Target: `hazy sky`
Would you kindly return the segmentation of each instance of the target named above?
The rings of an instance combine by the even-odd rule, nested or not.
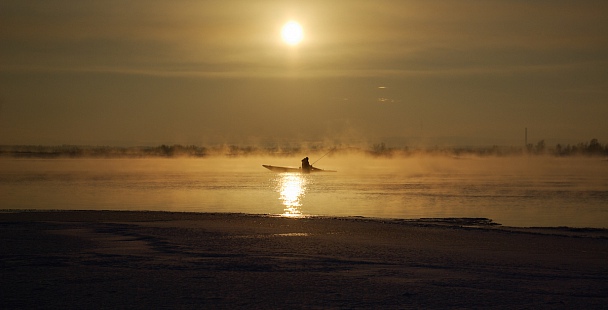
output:
[[[237,143],[322,141],[333,143],[386,143],[392,145],[444,144],[467,145],[522,145],[526,126],[532,143],[544,138],[549,145],[583,142],[595,138],[608,144],[608,1],[562,0],[359,1],[355,0],[312,1],[94,0],[1,0],[0,5],[0,144],[45,144],[131,145]],[[304,40],[298,46],[289,46],[280,40],[281,26],[289,20],[297,20],[304,28]]]

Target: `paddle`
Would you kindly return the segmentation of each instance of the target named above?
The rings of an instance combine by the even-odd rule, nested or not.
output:
[[[332,148],[332,149],[321,157],[311,164],[312,167],[316,162],[317,162],[330,153],[336,149],[334,148]]]

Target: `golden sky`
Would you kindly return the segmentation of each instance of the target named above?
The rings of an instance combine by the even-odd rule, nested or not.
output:
[[[608,144],[608,1],[522,1],[504,0],[470,1],[142,1],[5,0],[0,3],[0,144],[118,144],[122,145],[161,144],[252,143],[274,141],[324,141],[334,143],[444,144],[473,145],[521,145],[526,126],[532,141],[544,139],[549,143],[577,143],[596,138]],[[305,39],[294,47],[281,41],[281,26],[291,19],[301,23]]]

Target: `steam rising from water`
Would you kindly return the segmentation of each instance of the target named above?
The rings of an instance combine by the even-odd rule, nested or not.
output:
[[[180,158],[116,159],[24,159],[0,158],[0,195],[4,209],[93,209],[260,213],[290,216],[325,215],[336,216],[360,216],[396,218],[445,217],[486,217],[504,225],[525,226],[572,226],[605,227],[608,222],[607,206],[608,196],[608,162],[597,158],[533,156],[455,158],[443,156],[416,156],[385,158],[354,154],[329,154],[318,161],[327,151],[286,157],[271,156]],[[263,169],[262,164],[298,167],[303,156],[308,156],[315,167],[339,171],[335,173],[279,174]]]

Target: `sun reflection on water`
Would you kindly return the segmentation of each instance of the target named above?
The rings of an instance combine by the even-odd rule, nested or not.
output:
[[[280,215],[287,217],[299,217],[303,216],[301,209],[302,203],[301,201],[305,195],[308,181],[306,176],[299,173],[282,173],[277,178],[277,190],[284,206],[284,212]]]

